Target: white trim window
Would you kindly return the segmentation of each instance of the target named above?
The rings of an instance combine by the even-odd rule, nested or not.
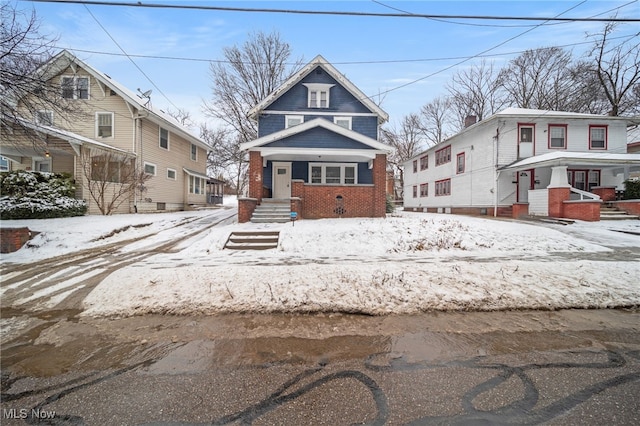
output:
[[[334,86],[334,84],[318,83],[304,83],[303,85],[307,87],[308,91],[308,102],[307,106],[310,108],[328,108],[330,104],[330,88]]]
[[[348,185],[357,184],[357,164],[351,163],[309,163],[309,183],[314,184],[325,184]]]
[[[285,128],[289,128],[303,123],[304,121],[304,116],[300,115],[286,115],[285,118]]]
[[[204,194],[205,192],[205,179],[195,176],[190,175],[189,178],[189,193],[192,194]]]
[[[352,117],[334,117],[334,123],[340,126],[350,130],[352,129]]]
[[[167,168],[167,179],[176,181],[175,180],[177,179],[177,173],[175,169]]]
[[[42,125],[47,126],[52,126],[53,124],[53,111],[45,110],[37,110],[35,116],[35,122]]]
[[[96,112],[96,136],[100,138],[113,138],[114,134],[114,112]]]
[[[159,147],[166,150],[169,150],[169,132],[167,129],[160,127],[159,130]]]
[[[554,149],[566,149],[567,125],[555,124],[549,124],[548,128],[549,132],[549,148]]]
[[[601,150],[605,150],[607,147],[607,126],[590,126],[589,133],[590,131],[589,148],[592,149],[597,150],[597,149]]]
[[[156,174],[156,165],[152,163],[144,162],[144,173],[148,175],[155,176]]]
[[[198,157],[198,150],[197,145],[193,144],[191,144],[190,151],[190,157],[192,161],[197,161]]]
[[[7,158],[0,156],[0,172],[5,172],[10,170],[9,161]]]
[[[89,99],[89,77],[87,76],[80,77],[76,76],[61,76],[61,94],[62,98],[67,99]]]

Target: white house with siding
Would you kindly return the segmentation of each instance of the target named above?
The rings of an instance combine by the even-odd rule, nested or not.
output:
[[[76,197],[87,201],[89,214],[99,213],[96,203],[90,196],[85,178],[86,170],[82,163],[88,154],[92,159],[105,158],[106,153],[116,154],[122,160],[134,161],[138,169],[151,176],[145,183],[142,191],[138,191],[119,206],[115,213],[144,212],[187,209],[194,205],[206,205],[206,168],[209,146],[169,115],[151,105],[149,98],[128,89],[67,51],[62,51],[48,62],[43,68],[45,79],[60,87],[60,101],[77,106],[82,118],[68,121],[45,109],[27,114],[16,122],[16,132],[4,136],[0,142],[0,154],[7,163],[3,169],[66,172],[75,177],[77,184]],[[38,135],[38,141],[27,140],[22,133],[26,128]],[[116,170],[111,183],[115,189],[119,182]]]
[[[512,216],[515,206],[526,205],[526,213],[554,217],[558,212],[549,210],[547,189],[557,187],[570,188],[570,200],[593,200],[600,201],[623,189],[623,182],[631,172],[640,170],[640,154],[627,154],[627,126],[639,123],[628,117],[615,117],[554,111],[508,108],[480,122],[471,122],[458,134],[415,156],[404,163],[404,209],[412,211],[498,215]]]

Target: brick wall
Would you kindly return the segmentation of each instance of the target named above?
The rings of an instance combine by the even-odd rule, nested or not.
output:
[[[27,227],[23,227],[19,228],[0,228],[0,253],[11,253],[16,251],[20,249],[31,237],[31,233]]]
[[[600,207],[603,201],[599,200],[577,200],[573,201],[563,201],[563,216],[555,216],[558,217],[588,221],[600,221]]]
[[[528,203],[514,203],[512,207],[512,217],[515,219],[528,215],[528,211],[529,205]]]
[[[382,154],[377,154],[373,164],[373,181],[374,187],[373,212],[371,216],[376,217],[385,217],[386,213],[386,182],[387,178],[386,165],[386,155]]]
[[[254,151],[249,151],[249,198],[254,198],[258,200],[259,203],[262,198],[263,192],[263,161],[260,152]]]
[[[612,186],[613,187],[595,187],[591,189],[591,192],[599,196],[604,201],[614,201],[616,198],[616,188]]]
[[[629,214],[640,215],[640,200],[622,200],[611,203],[616,207],[625,212]]]
[[[304,195],[302,198],[302,209],[304,218],[316,219],[323,218],[350,217],[381,217],[375,215],[376,211],[374,207],[375,189],[373,185],[363,186],[324,186],[308,185],[304,187]],[[338,200],[338,196],[342,197],[341,201]]]
[[[254,198],[242,198],[238,200],[238,223],[244,223],[249,222],[258,202],[258,200]]]
[[[551,217],[561,218],[566,216],[563,216],[564,202],[570,199],[570,187],[558,187],[556,188],[548,188],[548,216]]]

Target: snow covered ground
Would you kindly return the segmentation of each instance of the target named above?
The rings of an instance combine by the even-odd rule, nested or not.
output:
[[[383,219],[346,219],[302,220],[292,224],[233,224],[213,228],[205,234],[185,241],[178,252],[158,254],[118,270],[107,277],[85,299],[85,314],[125,316],[148,313],[293,312],[337,311],[369,314],[410,313],[431,310],[469,310],[599,308],[640,305],[640,235],[640,221],[582,222],[564,226],[451,215],[398,212]],[[3,226],[26,226],[41,233],[20,251],[2,256],[2,262],[31,262],[72,251],[160,231],[155,238],[168,238],[176,223],[211,213],[201,212],[100,216],[30,221],[11,221]],[[222,249],[231,230],[266,229],[280,231],[279,249],[260,251],[235,251]],[[135,243],[124,250],[135,250]]]

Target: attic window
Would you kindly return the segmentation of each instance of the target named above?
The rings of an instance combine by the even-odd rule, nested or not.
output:
[[[89,77],[79,77],[63,76],[61,80],[62,97],[66,99],[89,99]]]
[[[306,86],[308,90],[308,108],[328,108],[330,104],[329,99],[330,92],[330,88],[334,86],[333,84],[315,83],[307,83],[303,85]]]

